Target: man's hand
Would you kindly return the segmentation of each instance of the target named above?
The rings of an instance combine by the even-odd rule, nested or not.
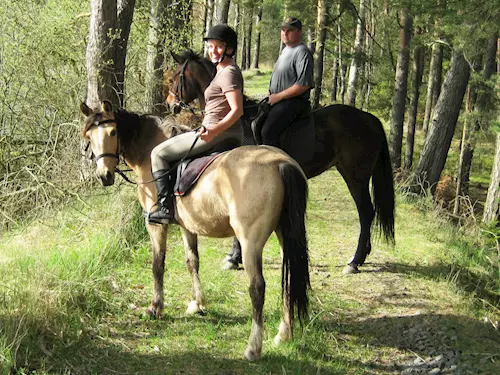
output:
[[[275,93],[277,94],[273,94],[269,95],[268,99],[268,103],[271,105],[273,105],[277,103],[282,100],[280,95],[278,94],[280,93]]]

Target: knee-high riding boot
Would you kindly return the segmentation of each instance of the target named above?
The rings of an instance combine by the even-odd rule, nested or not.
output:
[[[157,208],[154,212],[150,212],[148,216],[148,223],[153,224],[163,224],[176,223],[175,216],[174,203],[173,188],[174,190],[172,175],[166,172],[169,170],[161,170],[153,172],[153,176],[157,190],[158,198],[157,205],[156,203]]]

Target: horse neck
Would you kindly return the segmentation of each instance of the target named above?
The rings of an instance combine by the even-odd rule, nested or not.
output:
[[[193,72],[193,77],[195,77],[198,86],[202,90],[198,94],[198,98],[201,108],[204,109],[205,103],[204,93],[206,89],[209,85],[215,75],[216,70],[214,69],[213,65],[207,58],[202,58],[197,61],[199,69],[198,72]]]
[[[134,171],[137,175],[141,175],[145,172],[140,169],[146,168],[148,173],[150,168],[150,157],[152,149],[163,141],[167,139],[161,127],[162,120],[160,117],[151,115],[142,115],[137,125],[137,131],[134,132],[132,137],[126,139],[120,138],[123,152],[122,155],[125,161]]]

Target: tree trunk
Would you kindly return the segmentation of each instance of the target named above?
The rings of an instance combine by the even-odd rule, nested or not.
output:
[[[420,88],[422,81],[424,62],[424,46],[417,46],[414,51],[414,56],[413,67],[414,72],[413,74],[412,95],[409,113],[408,112],[407,132],[405,162],[404,169],[411,169],[413,162],[414,141],[417,115],[418,111],[418,104],[420,92]]]
[[[435,41],[432,48],[427,90],[426,104],[424,117],[423,124],[423,128],[424,134],[427,134],[429,126],[432,110],[439,96],[440,91],[442,71],[443,53],[443,44],[439,41]]]
[[[215,0],[206,0],[206,14],[204,26],[205,27],[205,31],[202,36],[206,36],[212,27],[214,16],[214,12]],[[208,57],[208,48],[205,42],[204,47],[204,57]]]
[[[401,168],[401,155],[403,132],[403,126],[406,100],[409,63],[409,48],[413,18],[408,14],[408,10],[404,9],[401,16],[400,45],[400,50],[398,56],[395,82],[395,86],[392,104],[392,117],[390,129],[389,147],[393,169]]]
[[[470,119],[466,118],[464,122],[458,173],[456,195],[454,210],[456,216],[460,211],[461,197],[469,195],[470,174],[477,138],[477,132],[486,124],[481,125],[481,115],[488,112],[488,98],[491,94],[486,88],[487,86],[483,83],[479,83],[479,87],[469,87],[467,104],[467,113],[475,112],[475,123],[470,125]],[[498,34],[495,32],[488,40],[483,71],[483,77],[485,82],[489,80],[494,73]]]
[[[310,26],[307,30],[307,45],[312,54],[314,55],[315,53],[316,44],[314,36],[314,32]]]
[[[313,108],[315,109],[319,107],[320,100],[321,96],[323,74],[324,54],[327,30],[326,18],[328,5],[326,0],[318,0],[317,6],[318,10],[317,17],[316,34],[318,37],[316,44],[316,52],[314,57],[315,65],[315,84],[313,98]]]
[[[149,40],[147,48],[146,75],[146,91],[145,100],[146,112],[158,115],[162,115],[167,112],[167,108],[164,103],[163,93],[162,89],[163,81],[162,83],[164,68],[164,49],[167,32],[167,17],[170,11],[169,6],[172,0],[151,0],[150,7]]]
[[[126,61],[127,49],[131,26],[133,18],[135,4],[135,0],[118,0],[117,12],[119,36],[116,41],[114,54],[115,56],[114,62],[115,62],[116,87],[120,105],[120,107],[124,107],[124,84]]]
[[[240,58],[241,62],[240,66],[241,70],[245,70],[245,64],[247,60],[246,56],[247,46],[246,29],[246,25],[248,21],[246,15],[246,10],[243,10],[243,19],[241,23],[241,30],[243,30],[244,31],[242,40],[241,45],[241,49]]]
[[[357,85],[359,70],[362,64],[363,56],[363,46],[365,31],[365,0],[360,0],[359,15],[357,26],[353,57],[351,63],[349,74],[349,80],[347,92],[347,105],[355,106],[356,97],[357,93]]]
[[[117,4],[116,0],[92,0],[89,33],[89,38],[86,51],[86,60],[88,83],[87,104],[92,107],[98,107],[103,99],[109,100],[116,107],[120,107],[120,101],[114,75],[114,56],[113,40],[110,34],[113,34],[117,26]]]
[[[498,133],[496,140],[496,150],[493,168],[492,170],[490,184],[488,191],[484,209],[482,221],[486,223],[489,223],[494,221],[498,222],[500,213],[500,133]]]
[[[247,10],[248,14],[247,15],[247,25],[245,39],[246,39],[246,43],[245,48],[246,48],[244,64],[244,70],[250,69],[251,63],[251,45],[252,35],[253,21],[252,23],[253,15],[253,8],[251,8]],[[242,63],[243,65],[243,60]]]
[[[432,124],[425,142],[415,174],[419,182],[423,183],[425,188],[430,187],[432,193],[435,193],[435,188],[445,164],[448,152],[454,132],[468,82],[470,74],[470,69],[461,50],[454,50],[449,71],[446,75],[442,90],[433,113]]]
[[[239,35],[239,31],[241,18],[241,6],[237,3],[233,3],[234,5],[234,10],[235,14],[233,26],[234,31]],[[237,58],[238,54],[236,53],[233,58],[234,58],[235,63],[237,63]],[[240,38],[238,38],[239,40],[238,39],[239,44],[243,44]],[[243,49],[242,45],[241,49]],[[239,46],[237,47],[240,48]]]
[[[347,69],[347,64],[343,56],[343,50],[342,46],[343,40],[342,28],[341,23],[339,18],[337,26],[337,39],[338,47],[339,55],[338,53],[339,59],[339,65],[340,87],[340,93],[341,103],[344,104],[345,102],[345,97],[346,87],[345,80]],[[339,16],[341,11],[341,6],[339,3]]]
[[[336,45],[334,55],[332,71],[332,81],[331,98],[331,102],[336,102],[337,98],[337,94],[339,78],[339,54],[338,45]]]
[[[261,34],[261,28],[260,26],[262,18],[262,6],[259,6],[258,9],[256,17],[255,29],[256,33],[255,39],[254,54],[252,64],[252,68],[254,69],[258,69],[259,67],[260,50]]]
[[[228,16],[230,3],[230,0],[216,0],[215,3],[215,14],[214,25],[221,24],[227,24],[228,20]]]

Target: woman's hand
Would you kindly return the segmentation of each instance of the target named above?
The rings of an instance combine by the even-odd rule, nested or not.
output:
[[[212,141],[214,137],[219,133],[213,128],[206,127],[204,126],[201,130],[200,136],[201,137],[199,138],[208,143]]]

